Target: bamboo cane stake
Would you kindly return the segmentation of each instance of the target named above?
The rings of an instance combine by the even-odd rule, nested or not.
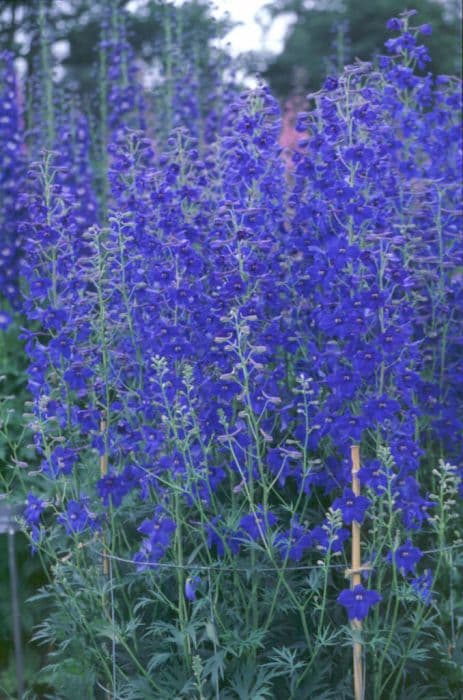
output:
[[[100,458],[100,474],[103,478],[108,472],[108,457],[105,448]],[[109,576],[109,560],[103,548],[102,565],[103,571],[104,576]],[[106,421],[101,419],[100,427],[100,431],[101,435],[104,435],[106,430]],[[103,547],[105,546],[104,536],[103,538]]]
[[[102,567],[103,575],[108,579],[110,574],[109,565],[109,560],[105,550],[106,543],[104,533],[102,539],[103,548],[102,559]],[[100,474],[103,478],[108,472],[108,457],[105,446],[100,457]],[[100,433],[104,438],[107,426],[106,422],[103,418],[100,423]],[[110,700],[111,695],[108,689],[104,692],[105,700]],[[105,606],[105,602],[103,602],[104,608]]]
[[[354,520],[352,523],[352,587],[361,584],[361,528],[359,523]],[[354,695],[356,700],[364,700],[362,646],[361,641],[354,641],[353,648]],[[360,482],[358,478],[358,472],[360,468],[360,454],[358,445],[351,446],[352,474],[352,489],[356,497],[360,495]],[[360,620],[354,619],[351,624],[353,630],[360,635],[362,628],[362,624]]]

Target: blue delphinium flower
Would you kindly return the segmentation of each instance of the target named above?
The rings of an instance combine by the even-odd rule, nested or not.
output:
[[[429,510],[435,507],[436,503],[423,497],[420,492],[420,486],[415,477],[407,475],[394,481],[394,494],[396,507],[401,509],[403,522],[406,528],[410,530],[417,530],[429,519],[430,515]]]
[[[228,550],[235,555],[240,551],[240,539],[234,534],[230,528],[225,527],[221,519],[217,516],[213,516],[206,527],[207,543],[209,549],[214,549],[219,557],[223,557]]]
[[[338,78],[334,76],[329,76],[325,79],[324,86],[323,84],[324,89],[329,91],[336,90],[338,87],[339,81],[338,83]]]
[[[196,595],[198,587],[201,582],[200,576],[195,576],[191,577],[186,577],[184,591],[186,599],[192,602],[196,599]]]
[[[370,500],[364,496],[356,496],[352,490],[347,487],[344,491],[343,496],[334,500],[332,505],[333,509],[337,509],[341,510],[344,523],[350,525],[354,520],[360,524],[363,522],[367,510],[370,505]]]
[[[152,564],[156,564],[164,555],[170,544],[172,536],[176,529],[176,524],[171,518],[167,517],[164,509],[160,506],[157,506],[153,518],[144,520],[137,530],[145,536],[139,551],[134,555],[134,561],[138,563],[138,569],[143,571],[147,563]]]
[[[360,583],[350,590],[343,590],[338,596],[337,601],[346,608],[349,620],[363,620],[368,614],[370,608],[382,600],[382,596],[377,591],[365,589]]]
[[[388,487],[388,478],[386,470],[385,470],[378,459],[364,463],[359,470],[358,476],[362,484],[363,485],[373,490],[378,495],[382,496]]]
[[[71,448],[58,445],[47,460],[43,462],[42,466],[43,472],[53,478],[55,478],[61,475],[69,475],[72,471],[74,465],[77,459],[76,451]]]
[[[65,511],[60,515],[58,516],[57,521],[64,526],[68,535],[72,535],[76,533],[81,532],[88,528],[94,528],[96,525],[96,516],[89,511],[89,500],[87,497],[83,497],[78,500],[72,499],[67,502]]]
[[[119,505],[122,499],[119,492],[120,484],[119,476],[110,469],[110,472],[102,477],[97,483],[96,487],[98,495],[102,500],[104,505],[111,503],[116,506]]]
[[[292,521],[290,529],[279,534],[275,539],[275,545],[280,551],[282,558],[287,558],[298,563],[302,558],[313,546],[313,535],[302,525],[295,519]]]
[[[413,546],[411,540],[408,538],[404,545],[400,546],[393,552],[388,553],[387,558],[389,562],[393,561],[399,570],[404,575],[414,572],[416,564],[417,564],[423,555],[422,551],[417,547]]]
[[[24,511],[24,518],[27,525],[30,528],[32,540],[36,543],[40,536],[40,522],[41,516],[45,508],[45,501],[37,497],[33,494],[29,492],[26,502],[26,507]]]
[[[4,331],[8,329],[12,322],[12,318],[10,314],[9,315],[6,311],[2,311],[0,308],[0,331]]]
[[[256,541],[264,537],[269,527],[272,527],[277,521],[277,517],[269,511],[265,512],[262,506],[260,504],[257,508],[255,513],[251,513],[242,517],[239,523],[239,530],[246,539],[250,539]]]
[[[402,31],[404,24],[403,20],[393,17],[388,20],[386,26],[389,31],[395,31],[399,32]]]
[[[425,36],[431,36],[432,34],[432,27],[429,23],[425,23],[425,24],[420,25],[418,29],[420,33],[424,35]]]
[[[410,580],[410,584],[417,595],[425,604],[430,604],[432,600],[432,596],[433,576],[431,571],[427,569],[422,575],[416,576]]]

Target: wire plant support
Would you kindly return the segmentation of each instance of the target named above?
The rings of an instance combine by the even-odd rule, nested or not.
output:
[[[353,641],[353,663],[354,685],[354,694],[355,700],[364,700],[364,679],[361,635],[362,629],[362,624],[360,620],[352,619]],[[353,588],[361,583],[361,525],[353,519],[352,524],[352,568],[350,574]],[[352,489],[356,497],[360,496],[360,482],[358,478],[358,473],[360,469],[360,451],[358,445],[352,445],[351,450],[352,472]]]

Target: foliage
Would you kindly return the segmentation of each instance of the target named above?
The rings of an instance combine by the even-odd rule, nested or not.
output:
[[[388,36],[385,30],[387,20],[404,6],[392,0],[381,0],[374,3],[366,3],[361,0],[343,0],[339,2],[325,0],[309,3],[298,0],[277,0],[266,5],[272,19],[286,13],[294,16],[287,34],[282,52],[270,61],[263,74],[277,95],[285,97],[319,89],[327,74],[340,71],[345,63],[355,59],[368,60],[383,45]],[[454,74],[460,72],[461,62],[461,9],[456,2],[439,2],[435,0],[423,0],[418,4],[420,22],[432,24],[433,34],[425,39],[433,61],[427,68],[436,73]]]
[[[40,11],[46,14],[47,32],[54,45],[60,42],[66,46],[65,56],[59,62],[61,70],[60,81],[76,85],[76,91],[86,100],[93,91],[95,83],[95,64],[102,20],[110,21],[112,10],[116,13],[124,13],[129,41],[139,60],[150,67],[164,60],[166,54],[166,22],[171,22],[171,28],[176,34],[176,49],[184,55],[196,51],[198,60],[203,64],[208,62],[204,52],[208,52],[211,37],[221,34],[229,25],[224,21],[218,22],[211,17],[209,4],[201,0],[185,3],[179,6],[157,0],[145,0],[137,3],[137,7],[133,8],[128,0],[112,0],[106,3],[106,17],[102,19],[102,5],[84,0],[70,0],[65,3],[45,2],[38,0],[4,0],[0,14],[0,47],[22,57],[27,63],[27,74],[32,77],[39,69],[41,48],[39,19]]]

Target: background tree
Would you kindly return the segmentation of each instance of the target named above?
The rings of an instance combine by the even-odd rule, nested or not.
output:
[[[101,36],[102,18],[110,16],[112,10],[126,11],[127,36],[137,56],[154,69],[165,54],[166,22],[169,22],[173,42],[202,66],[207,65],[209,40],[220,35],[231,26],[225,21],[218,21],[212,16],[209,2],[205,0],[189,0],[179,6],[160,0],[140,0],[135,9],[129,0],[112,0],[104,3],[85,0],[4,0],[0,5],[0,49],[7,49],[25,60],[28,75],[34,73],[40,48],[40,8],[43,7],[46,14],[47,36],[61,65],[60,78],[75,83],[77,91],[84,95],[91,92],[95,83],[95,51]]]
[[[406,9],[403,2],[395,0],[378,0],[373,3],[357,0],[274,0],[265,7],[273,19],[285,13],[291,13],[294,19],[287,34],[283,50],[278,56],[268,62],[263,74],[279,97],[287,97],[291,94],[317,90],[328,73],[341,69],[344,63],[356,59],[369,60],[375,50],[379,51],[388,37],[386,21]],[[421,0],[417,5],[416,24],[431,23],[434,33],[425,39],[433,59],[427,70],[439,74],[454,74],[460,72],[461,52],[460,3],[456,0],[441,2],[437,0]]]

